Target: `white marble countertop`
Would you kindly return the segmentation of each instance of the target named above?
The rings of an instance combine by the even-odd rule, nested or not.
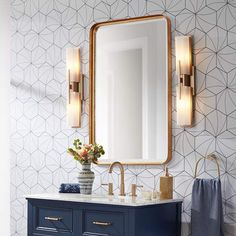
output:
[[[51,194],[45,193],[46,194],[28,195],[24,197],[27,199],[32,199],[53,200],[61,201],[78,202],[86,203],[103,204],[117,205],[130,206],[143,206],[161,204],[177,202],[182,202],[182,200],[180,199],[162,200],[156,199],[150,200],[146,200],[140,197],[133,197],[127,196],[123,197],[119,196],[97,195],[94,194],[92,195],[75,194],[69,193],[55,193]]]

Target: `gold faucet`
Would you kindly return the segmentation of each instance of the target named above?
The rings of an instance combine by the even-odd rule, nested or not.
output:
[[[120,170],[120,196],[125,196],[125,191],[124,176],[124,168],[122,164],[120,162],[116,161],[117,162],[113,162],[110,166],[109,169],[109,173],[112,173],[114,166],[117,166],[115,165],[119,166]]]

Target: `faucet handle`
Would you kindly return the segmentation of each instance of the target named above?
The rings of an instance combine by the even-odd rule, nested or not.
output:
[[[136,197],[137,196],[136,192],[137,188],[138,187],[142,188],[144,186],[140,185],[132,184],[131,187],[131,195],[132,197]]]
[[[103,183],[100,185],[104,186],[108,186],[108,195],[114,195],[113,192],[113,183]]]

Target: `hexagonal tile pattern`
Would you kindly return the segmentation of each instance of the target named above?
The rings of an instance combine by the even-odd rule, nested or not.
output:
[[[82,67],[86,75],[85,86],[88,86],[89,31],[92,24],[100,21],[146,15],[157,14],[164,14],[169,17],[172,23],[173,41],[174,46],[174,35],[180,35],[189,34],[193,36],[194,56],[197,77],[196,84],[196,98],[194,124],[192,128],[181,128],[176,125],[176,108],[173,102],[173,161],[169,164],[170,172],[175,176],[175,183],[174,196],[184,198],[182,236],[190,235],[190,227],[191,193],[195,163],[200,158],[212,152],[216,153],[220,159],[220,164],[224,205],[225,222],[234,225],[236,224],[236,112],[236,7],[235,0],[123,0],[11,0],[12,16],[12,65],[11,70],[12,84],[10,101],[11,129],[11,236],[26,236],[26,201],[23,196],[30,193],[57,192],[61,182],[77,182],[77,176],[81,166],[66,154],[66,148],[78,137],[83,141],[88,142],[88,94],[86,90],[81,129],[71,129],[66,124],[65,48],[70,47],[81,47]],[[130,192],[130,184],[134,183],[143,184],[144,188],[150,190],[159,188],[159,178],[163,173],[162,166],[125,166],[126,176],[126,191]],[[107,189],[100,184],[110,181],[115,181],[114,188],[118,192],[119,173],[116,169],[112,177],[108,175],[107,168],[94,166],[95,175],[94,192],[99,193],[106,193]],[[211,163],[202,163],[199,167],[199,177],[214,177],[215,173]],[[175,78],[175,53],[173,48],[173,78]],[[234,236],[227,227],[224,234]],[[175,101],[175,86],[173,86],[173,101]]]

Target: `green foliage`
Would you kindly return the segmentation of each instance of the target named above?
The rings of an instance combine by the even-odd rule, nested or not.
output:
[[[75,148],[75,149],[79,150],[83,147],[81,147],[82,143],[80,140],[81,139],[75,139],[73,143],[73,144]]]
[[[96,144],[81,144],[83,143],[79,140],[81,139],[75,139],[73,143],[74,149],[72,148],[68,148],[68,153],[73,156],[75,160],[80,162],[82,164],[91,163],[95,163],[96,165],[98,160],[103,154],[104,156],[105,152],[102,145]]]

